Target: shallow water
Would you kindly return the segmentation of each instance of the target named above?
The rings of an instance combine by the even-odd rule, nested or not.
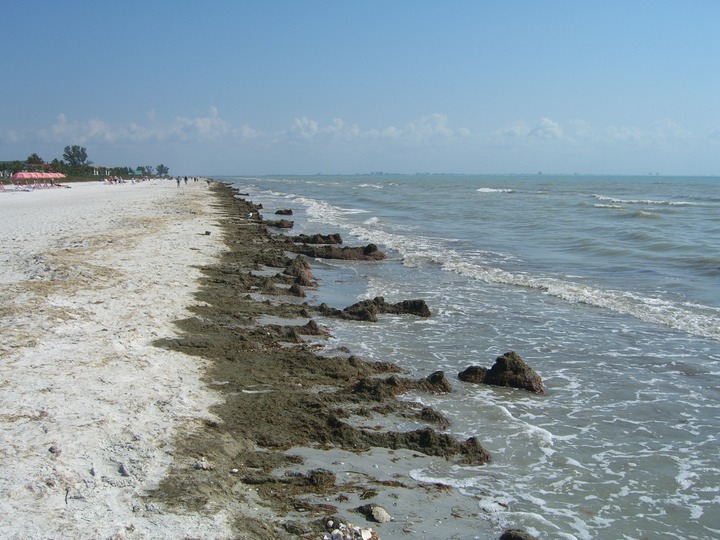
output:
[[[405,396],[435,406],[453,419],[450,431],[460,437],[478,436],[494,457],[486,467],[455,467],[441,461],[412,472],[416,478],[452,484],[476,500],[492,525],[521,527],[540,535],[557,538],[720,538],[720,410],[720,178],[491,176],[384,176],[260,178],[236,180],[268,217],[277,208],[293,208],[296,233],[340,232],[348,244],[376,242],[391,258],[381,263],[315,261],[312,268],[322,285],[311,300],[343,308],[361,298],[383,296],[389,301],[423,297],[434,312],[430,319],[386,316],[376,325],[332,321],[334,337],[329,346],[343,344],[366,359],[391,360],[421,377],[442,368],[455,387],[447,396]],[[514,349],[542,376],[549,394],[542,398],[518,391],[459,383],[455,375],[469,365],[491,366],[497,356]]]

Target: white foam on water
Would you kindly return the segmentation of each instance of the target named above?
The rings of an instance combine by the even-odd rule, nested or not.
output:
[[[628,207],[622,205],[614,204],[595,204],[594,207],[596,208],[613,209],[624,210]]]
[[[367,213],[366,209],[342,208],[325,202],[303,197],[296,197],[297,201],[305,205],[309,216],[327,223],[348,227],[353,235],[364,241],[369,241],[399,252],[408,267],[417,267],[427,264],[439,265],[443,270],[489,283],[507,285],[526,288],[550,295],[570,303],[581,303],[632,316],[649,323],[658,324],[700,336],[720,340],[720,308],[700,305],[696,302],[681,303],[676,301],[643,296],[633,292],[600,288],[559,277],[538,275],[502,269],[497,264],[508,258],[492,252],[475,253],[470,259],[470,253],[461,253],[449,247],[446,239],[415,235],[399,234],[376,226],[383,221],[375,217],[360,224],[346,219],[349,215]]]
[[[565,275],[525,271],[527,265],[518,258],[470,247],[459,240],[411,233],[396,228],[391,219],[355,209],[296,200],[314,223],[343,228],[354,238],[379,244],[392,258],[381,265],[363,266],[369,296],[382,295],[393,301],[417,296],[427,300],[434,316],[421,322],[407,317],[383,316],[377,325],[338,325],[339,341],[367,359],[396,361],[414,377],[425,376],[435,369],[444,369],[454,388],[450,395],[403,397],[438,409],[451,420],[450,432],[461,440],[476,435],[494,458],[487,466],[467,468],[440,461],[432,470],[415,470],[417,478],[456,486],[462,493],[476,498],[487,518],[555,538],[633,538],[641,530],[649,537],[677,537],[675,524],[684,522],[682,534],[689,539],[711,538],[720,495],[717,467],[707,457],[716,455],[717,415],[710,398],[716,395],[719,359],[716,346],[695,336],[720,336],[720,310],[674,296],[654,295],[597,286],[574,269]],[[450,375],[473,363],[489,367],[497,355],[515,348],[543,377],[549,396],[536,397],[509,390],[461,384]],[[667,216],[672,205],[627,196],[621,204],[644,211],[638,204],[650,205]],[[637,220],[652,228],[651,220]]]
[[[720,340],[720,309],[695,303],[680,303],[675,301],[638,295],[634,292],[599,288],[561,278],[508,271],[494,265],[501,257],[489,252],[482,253],[483,263],[468,259],[468,254],[460,254],[436,238],[398,234],[381,230],[355,226],[350,231],[361,239],[384,245],[401,253],[405,265],[417,267],[430,263],[439,265],[446,271],[494,284],[510,285],[535,290],[570,303],[579,303],[610,310],[614,312],[633,316],[641,320],[697,335]]]
[[[513,193],[515,190],[507,188],[493,188],[484,187],[476,189],[477,192],[486,193]]]
[[[368,188],[381,189],[385,189],[386,185],[377,184],[363,183],[356,186],[359,188]]]
[[[633,204],[652,205],[675,206],[700,206],[700,203],[685,201],[658,200],[644,199],[622,199],[596,194],[591,195],[598,200],[619,204]]]
[[[376,225],[382,223],[384,220],[382,218],[375,216],[364,221],[363,224],[370,226]]]

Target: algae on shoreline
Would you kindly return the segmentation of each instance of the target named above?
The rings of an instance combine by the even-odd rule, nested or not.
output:
[[[315,354],[313,345],[302,340],[302,335],[324,332],[311,318],[324,312],[321,307],[295,301],[283,302],[288,294],[301,294],[298,283],[301,278],[281,273],[293,260],[286,253],[294,248],[284,239],[270,234],[259,215],[259,207],[238,197],[233,187],[215,182],[213,188],[225,214],[221,222],[227,247],[217,264],[205,268],[197,303],[190,311],[195,315],[178,323],[184,334],[178,339],[161,341],[156,344],[212,361],[204,379],[222,394],[223,403],[212,409],[221,422],[206,422],[204,428],[178,440],[173,470],[150,498],[193,511],[211,512],[214,506],[237,506],[235,526],[242,538],[319,537],[328,517],[347,510],[352,500],[371,500],[384,490],[423,487],[435,497],[447,493],[447,489],[413,482],[408,476],[390,486],[370,476],[339,483],[340,473],[332,463],[325,464],[322,473],[304,468],[304,460],[288,450],[299,447],[334,449],[359,453],[375,448],[401,451],[405,458],[435,456],[472,464],[484,464],[490,457],[474,437],[462,442],[429,426],[407,433],[357,428],[347,420],[352,415],[394,414],[443,428],[448,424],[439,412],[395,399],[398,394],[413,389],[431,392],[449,392],[449,385],[440,372],[418,382],[398,376],[402,370],[390,362],[368,362],[349,354],[328,358]],[[258,325],[258,319],[268,318],[309,320],[305,325]],[[276,276],[259,270],[277,268]]]

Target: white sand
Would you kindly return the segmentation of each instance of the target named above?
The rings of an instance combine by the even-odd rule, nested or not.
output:
[[[197,290],[198,266],[212,262],[221,249],[221,233],[206,182],[191,183],[178,189],[174,182],[157,180],[133,185],[73,184],[71,189],[56,188],[26,192],[0,192],[0,457],[0,527],[2,538],[230,538],[227,509],[214,509],[205,515],[179,515],[141,498],[144,493],[158,483],[172,462],[174,437],[210,417],[208,410],[217,398],[200,380],[204,366],[201,360],[155,347],[153,340],[178,335],[173,322],[188,315],[186,308],[196,302],[192,294]]]

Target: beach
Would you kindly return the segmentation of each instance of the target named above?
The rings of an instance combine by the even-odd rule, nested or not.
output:
[[[142,496],[162,479],[172,461],[176,437],[213,417],[208,408],[220,399],[202,383],[203,361],[153,346],[153,340],[177,335],[176,321],[193,302],[200,266],[214,260],[222,246],[215,209],[210,205],[207,183],[195,183],[179,188],[171,181],[157,180],[135,184],[107,185],[100,182],[67,184],[71,187],[0,194],[3,225],[0,258],[1,333],[0,444],[4,464],[0,478],[4,538],[155,538],[206,537],[204,531],[214,531],[213,537],[231,537],[222,509],[211,516],[169,512],[142,503]]]
[[[716,381],[718,370],[716,259],[704,257],[707,239],[696,225],[717,219],[712,180],[664,179],[637,186],[616,178],[315,177],[243,178],[178,186],[172,181],[72,184],[70,188],[0,193],[3,226],[0,284],[2,315],[0,410],[3,458],[0,506],[9,538],[326,538],[342,523],[355,532],[337,537],[497,539],[507,529],[521,528],[536,537],[578,538],[663,536],[681,529],[685,538],[708,538],[716,529]],[[545,394],[481,384],[459,377],[470,366],[489,368],[498,356],[514,349],[543,379]],[[658,235],[676,231],[665,239],[664,259],[658,259]],[[512,227],[496,215],[515,215]]]
[[[2,387],[0,398],[4,460],[1,504],[8,538],[321,538],[343,523],[376,538],[451,536],[457,532],[479,534],[477,503],[438,483],[413,481],[411,471],[437,460],[483,463],[485,450],[473,439],[457,440],[436,430],[446,421],[425,408],[395,400],[400,391],[439,392],[444,382],[406,379],[399,367],[387,362],[366,362],[342,347],[331,357],[316,354],[329,331],[313,322],[323,309],[309,304],[289,286],[298,279],[284,274],[289,246],[261,216],[259,208],[220,184],[193,183],[177,187],[173,181],[154,180],[135,184],[80,183],[68,188],[4,194],[0,201],[5,226],[2,247]],[[378,427],[383,418],[396,415],[416,424],[417,429],[402,433]],[[381,524],[371,513],[380,506],[389,520]]]

